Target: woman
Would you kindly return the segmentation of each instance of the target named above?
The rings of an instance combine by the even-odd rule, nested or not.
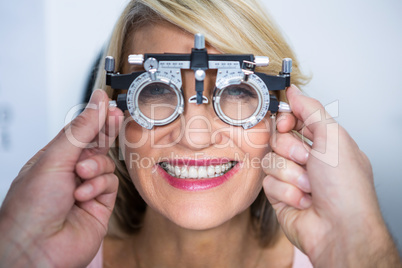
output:
[[[186,102],[194,93],[194,72],[184,69],[182,75],[185,104],[182,116],[169,124],[146,129],[133,121],[126,111],[117,146],[110,149],[114,162],[105,155],[119,132],[123,119],[122,111],[105,107],[109,99],[104,92],[96,89],[86,110],[79,116],[25,166],[13,184],[1,209],[0,229],[5,238],[0,244],[0,263],[6,265],[66,266],[71,267],[99,264],[108,267],[296,267],[303,261],[298,249],[307,255],[314,266],[396,266],[399,262],[398,254],[381,216],[374,190],[369,162],[346,132],[333,121],[318,102],[301,94],[296,86],[290,86],[286,94],[295,116],[283,113],[277,123],[278,134],[267,130],[273,125],[268,117],[250,129],[227,125],[216,116],[211,104],[196,105]],[[255,1],[132,1],[125,10],[113,34],[107,54],[115,57],[118,72],[129,73],[140,70],[129,65],[125,59],[131,54],[158,53],[190,53],[195,33],[202,32],[206,37],[208,53],[249,53],[269,56],[271,64],[264,72],[278,73],[280,61],[285,57],[296,58]],[[210,99],[217,74],[213,71],[206,71],[204,96]],[[200,176],[200,168],[225,169],[225,175],[214,174],[212,179]],[[289,132],[294,128],[313,141],[312,149]],[[300,86],[304,81],[296,62],[292,75],[292,82]],[[103,75],[99,75],[97,88],[105,88]],[[196,168],[199,181],[187,179]],[[117,93],[108,88],[109,97],[115,98]],[[180,175],[168,173],[178,168],[182,171]],[[96,258],[92,261],[103,240],[103,245]],[[110,215],[110,230],[105,239]],[[117,177],[112,173],[117,165]],[[152,164],[143,164],[145,158]]]

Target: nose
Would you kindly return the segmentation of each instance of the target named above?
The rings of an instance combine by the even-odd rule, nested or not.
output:
[[[189,99],[195,94],[194,72],[190,71],[183,74],[183,90],[185,102],[185,107],[180,119],[180,128],[177,124],[174,131],[180,131],[181,137],[179,143],[184,146],[193,150],[198,150],[209,147],[215,143],[220,143],[223,137],[216,131],[219,126],[219,122],[217,122],[217,117],[214,112],[212,105],[212,92],[214,87],[215,75],[208,75],[204,81],[204,97],[208,98],[208,103],[199,104],[193,103],[189,103]]]
[[[184,125],[182,130],[184,135],[181,141],[181,143],[189,148],[194,149],[202,149],[210,146],[213,144],[212,137],[215,128],[214,127],[213,117],[210,110],[213,108],[208,105],[203,104],[199,105],[192,103],[188,103],[188,104],[183,117],[184,121]]]

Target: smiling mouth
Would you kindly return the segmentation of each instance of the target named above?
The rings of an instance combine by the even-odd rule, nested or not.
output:
[[[160,162],[159,164],[163,170],[164,170],[170,175],[177,178],[188,179],[197,179],[212,178],[221,176],[230,171],[238,162],[234,161],[230,161],[223,164],[203,166],[183,165],[174,165],[167,162]]]

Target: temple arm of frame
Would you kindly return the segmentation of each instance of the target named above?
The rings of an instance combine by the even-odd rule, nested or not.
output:
[[[260,73],[256,72],[255,74],[257,75],[264,81],[267,86],[269,91],[271,91],[284,90],[285,88],[290,86],[290,75],[287,74],[274,76],[265,74],[266,73]]]
[[[128,89],[133,81],[140,75],[146,71],[142,71],[140,72],[134,72],[130,74],[121,74],[107,73],[106,76],[106,85],[110,86],[114,89]]]

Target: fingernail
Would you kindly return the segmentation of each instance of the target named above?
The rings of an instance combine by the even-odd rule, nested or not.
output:
[[[292,160],[300,164],[305,164],[307,161],[309,154],[309,153],[305,148],[304,146],[300,145],[293,145],[290,150],[289,155]]]
[[[81,167],[87,170],[92,172],[97,170],[98,164],[97,166],[97,162],[91,159],[88,159],[83,161],[79,163],[78,163]]]
[[[305,209],[309,208],[312,204],[312,200],[310,196],[308,195],[304,195],[306,196],[302,197],[299,204],[301,208]]]
[[[91,96],[88,104],[97,104],[101,101],[102,97],[101,91],[102,90],[98,89],[94,91]]]
[[[304,173],[298,177],[297,182],[298,186],[304,191],[307,192],[311,192],[311,186],[308,177],[306,173]]]
[[[89,184],[83,184],[81,187],[80,185],[79,191],[82,193],[80,194],[88,195],[93,191],[93,187],[92,185],[88,183]]]

